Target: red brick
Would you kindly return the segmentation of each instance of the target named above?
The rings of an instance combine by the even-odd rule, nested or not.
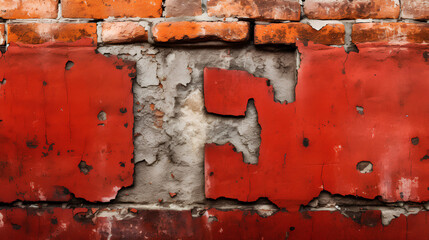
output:
[[[248,40],[249,36],[249,23],[245,22],[162,22],[154,26],[152,30],[155,42],[181,42],[204,41],[214,40],[228,42],[242,42]]]
[[[209,16],[222,17],[240,17],[245,18],[264,19],[285,20],[289,20],[296,21],[300,20],[300,12],[301,7],[298,0],[248,0],[244,1],[226,0],[209,0],[207,4],[208,14]]]
[[[148,33],[144,26],[141,25],[137,22],[103,22],[102,25],[101,40],[105,43],[119,43],[142,42],[147,42],[148,38]]]
[[[86,1],[78,0],[62,0],[62,16],[68,18],[89,18],[102,19],[110,17],[136,17],[145,18],[160,17],[162,13],[162,0],[84,0]]]
[[[402,16],[403,18],[412,19],[420,19],[425,20],[429,19],[429,1],[427,0],[403,0],[401,1],[402,9]]]
[[[375,19],[394,18],[398,18],[400,9],[398,0],[356,0],[352,1],[348,0],[308,0],[304,2],[304,12],[307,17],[311,19],[362,19],[371,18]]]
[[[4,0],[0,2],[0,18],[7,19],[18,19],[41,18],[56,18],[58,15],[58,0],[26,0],[22,1],[14,0]]]
[[[345,28],[343,24],[326,25],[321,29],[319,31],[311,27],[310,25],[301,23],[275,23],[267,25],[255,25],[255,44],[294,44],[298,40],[306,42],[311,41],[315,43],[331,45],[340,45],[344,44],[345,32]]]
[[[13,42],[17,42],[29,44],[41,44],[41,43],[57,41],[62,42],[70,42],[85,38],[89,38],[92,39],[94,44],[96,43],[97,36],[95,23],[18,23],[14,24],[7,24],[8,32],[8,43]]]
[[[201,0],[186,0],[188,1],[180,0],[166,0],[165,3],[165,16],[168,17],[172,17],[193,16],[197,16],[202,14],[202,11]]]
[[[400,23],[362,23],[353,25],[352,40],[354,43],[373,42],[403,43],[429,43],[429,24]]]
[[[4,45],[5,43],[5,26],[4,24],[0,24],[0,45]]]

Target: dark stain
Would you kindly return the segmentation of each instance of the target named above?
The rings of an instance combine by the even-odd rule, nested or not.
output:
[[[123,69],[123,66],[118,65],[117,64],[116,69],[122,70],[120,69]]]
[[[400,196],[402,200],[404,197],[404,193],[402,192],[400,192]]]
[[[51,220],[51,224],[55,225],[58,224],[58,220],[56,218],[52,218]]]
[[[381,216],[375,211],[366,211],[361,215],[361,219],[360,224],[370,227],[374,227],[378,225],[381,221]]]
[[[45,81],[43,81],[43,86],[47,86],[48,83]]]
[[[125,167],[125,163],[124,162],[120,162],[119,164],[121,167]]]
[[[124,126],[126,129],[128,127],[128,123],[125,123]]]
[[[48,151],[53,151],[53,146],[56,144],[54,143],[53,143],[49,145]]]
[[[210,172],[209,176],[213,176],[214,174],[214,172]]]
[[[359,224],[361,224],[362,212],[349,211],[345,211],[345,214],[355,222]]]
[[[423,53],[423,57],[425,60],[425,62],[428,62],[429,60],[429,52],[428,51],[424,51]]]
[[[411,143],[414,145],[418,145],[419,143],[419,138],[417,137],[415,137],[411,139]]]
[[[309,145],[309,139],[308,138],[304,138],[303,141],[303,145],[304,147],[308,147]]]
[[[266,82],[267,86],[268,86],[272,85],[270,84],[270,80],[267,80]]]
[[[94,168],[91,165],[87,165],[86,162],[81,160],[78,166],[81,172],[86,175]]]
[[[301,214],[304,219],[311,219],[312,218],[310,214],[306,211],[302,211]]]
[[[427,160],[429,159],[429,155],[427,155],[423,156],[420,160],[422,160],[420,161]]]
[[[136,77],[136,73],[130,73],[127,75],[131,78],[135,78]]]
[[[12,222],[12,226],[14,230],[18,230],[21,229],[21,226],[17,224],[13,224]]]
[[[295,230],[295,226],[294,228],[293,226],[289,228],[291,230],[289,231],[294,231]]]
[[[38,142],[36,138],[36,137],[32,140],[30,140],[26,141],[26,144],[28,148],[30,148],[34,149],[38,147]]]
[[[120,108],[120,112],[124,114],[128,111],[127,110],[126,108]]]
[[[55,186],[55,190],[54,194],[55,198],[62,199],[63,199],[69,195],[70,193],[70,191],[66,188],[62,186]]]
[[[95,225],[95,224],[90,216],[86,216],[86,214],[84,213],[79,213],[75,215],[74,214],[73,218],[75,221],[81,223],[86,224]]]
[[[42,152],[42,157],[47,157],[49,155],[48,152]]]

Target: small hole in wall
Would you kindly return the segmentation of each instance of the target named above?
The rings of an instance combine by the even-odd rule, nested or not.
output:
[[[97,116],[100,121],[104,121],[107,120],[107,114],[103,111],[102,111],[97,115],[99,116]]]
[[[415,137],[411,139],[411,143],[414,145],[418,145],[419,143],[419,138],[417,137]]]
[[[308,147],[309,145],[309,139],[308,138],[304,138],[303,141],[303,145],[304,147]]]
[[[362,161],[357,164],[357,170],[361,173],[369,173],[373,172],[373,164],[371,162],[367,161]]]
[[[6,84],[6,80],[4,77],[1,81],[0,79],[0,85],[2,85]]]
[[[70,61],[67,61],[66,66],[65,64],[65,69],[68,70],[69,70],[74,66],[74,62]]]
[[[80,172],[81,172],[86,175],[94,168],[90,165],[86,165],[88,164],[86,162],[81,160],[81,161],[78,165],[78,166],[80,170]]]
[[[364,108],[360,106],[356,106],[356,110],[360,115],[364,115]]]

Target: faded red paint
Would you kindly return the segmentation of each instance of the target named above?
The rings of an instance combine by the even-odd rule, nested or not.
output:
[[[108,58],[95,52],[95,47],[91,47],[91,39],[69,44],[17,45],[12,43],[5,54],[0,59],[0,144],[0,184],[2,188],[0,195],[0,202],[11,202],[18,199],[28,201],[62,201],[70,199],[70,193],[90,201],[109,201],[114,198],[121,187],[131,185],[134,165],[131,161],[133,156],[132,130],[133,126],[133,96],[131,90],[131,78],[135,74],[134,65],[113,57]],[[107,115],[107,120],[102,121],[97,117],[103,110]]]
[[[429,111],[429,100],[426,95],[429,90],[429,63],[427,56],[429,45],[413,45],[389,46],[371,43],[358,45],[359,53],[345,53],[344,49],[312,44],[305,46],[298,44],[302,54],[296,91],[296,101],[290,104],[274,102],[273,87],[267,85],[267,79],[257,78],[243,71],[206,68],[204,79],[205,106],[208,112],[225,115],[244,116],[248,100],[253,98],[258,114],[258,121],[262,128],[259,161],[256,165],[244,164],[242,154],[235,152],[233,146],[228,144],[222,146],[207,144],[205,151],[205,182],[206,198],[228,197],[244,201],[254,201],[261,197],[267,197],[279,206],[291,211],[297,210],[301,204],[306,204],[323,190],[336,194],[361,196],[370,199],[380,196],[387,201],[429,201]],[[373,165],[373,172],[364,174],[357,171],[357,164],[362,161],[370,161]],[[363,113],[356,108],[363,107]]]
[[[237,210],[229,211],[222,211],[214,209],[207,210],[202,216],[192,217],[191,211],[155,210],[144,210],[124,212],[119,209],[107,210],[99,210],[93,214],[90,210],[74,213],[73,209],[49,208],[44,210],[12,208],[0,210],[0,235],[2,239],[30,240],[35,239],[112,239],[223,239],[347,239],[429,239],[429,229],[425,226],[429,218],[429,213],[423,212],[417,215],[403,216],[393,220],[388,226],[382,226],[380,211],[368,211],[361,213],[348,213],[354,217],[349,219],[338,212],[279,212],[267,218],[262,217],[254,212]]]

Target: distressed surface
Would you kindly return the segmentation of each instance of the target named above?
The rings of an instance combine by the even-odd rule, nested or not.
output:
[[[204,194],[204,144],[208,142],[226,143],[231,141],[239,151],[243,151],[247,162],[257,162],[256,154],[260,143],[260,128],[257,121],[257,115],[253,105],[249,106],[246,118],[221,118],[207,113],[204,108],[203,87],[203,70],[205,66],[240,69],[252,72],[258,76],[268,76],[276,89],[276,98],[282,101],[294,101],[293,91],[295,86],[296,60],[294,51],[278,48],[274,51],[264,51],[252,46],[240,48],[230,47],[222,49],[154,47],[148,44],[142,44],[142,46],[122,46],[118,45],[98,48],[101,53],[116,55],[137,62],[137,77],[133,89],[135,98],[134,111],[136,121],[134,130],[135,142],[135,157],[136,167],[135,182],[132,187],[120,191],[117,200],[121,202],[133,202],[157,204],[160,198],[164,204],[172,203],[190,205],[206,201]],[[170,192],[178,193],[171,199]]]
[[[133,124],[133,97],[131,91],[131,76],[134,72],[133,65],[113,57],[108,58],[95,52],[95,47],[88,46],[92,40],[84,40],[71,44],[17,45],[11,44],[0,60],[0,144],[0,183],[2,187],[0,202],[11,202],[17,199],[28,201],[62,201],[70,199],[70,193],[90,201],[111,201],[121,187],[131,185],[134,165],[131,161],[133,154],[132,132]]]
[[[58,0],[2,0],[0,3],[0,18],[7,19],[18,19],[41,18],[56,18],[58,14]]]
[[[97,34],[96,23],[13,23],[7,25],[8,31],[8,43],[15,42],[15,43],[36,44],[59,41],[60,42],[71,42],[76,41],[82,39],[92,39],[92,44],[96,45],[97,39]]]
[[[231,144],[224,145],[208,144],[205,151],[205,184],[206,198],[228,197],[244,201],[254,201],[260,197],[267,197],[279,206],[291,211],[298,210],[300,204],[306,204],[322,190],[326,190],[334,194],[353,195],[371,199],[380,196],[386,201],[413,201],[417,202],[429,200],[429,178],[427,173],[429,149],[429,128],[427,124],[429,102],[426,97],[429,86],[427,79],[429,72],[427,57],[428,45],[414,45],[388,46],[373,44],[358,44],[359,52],[345,53],[343,49],[311,44],[307,48],[300,43],[301,60],[296,91],[296,102],[289,104],[274,102],[273,87],[269,86],[266,79],[254,77],[247,72],[209,68],[205,70],[204,91],[207,112],[224,115],[243,116],[249,99],[254,99],[261,131],[261,145],[259,151],[259,161],[257,165],[243,163],[241,153],[235,152]],[[373,172],[362,174],[357,168],[358,163],[364,161],[372,162]]]
[[[300,19],[301,8],[300,4],[298,0],[249,0],[245,1],[223,0],[208,0],[207,3],[207,11],[209,16],[222,17],[233,17],[246,18],[265,19],[284,20],[299,21]]]
[[[152,30],[153,35],[155,42],[186,42],[205,41],[214,40],[228,42],[243,42],[249,39],[249,28],[250,24],[247,22],[163,22],[155,25]]]
[[[102,28],[101,37],[101,41],[104,43],[115,43],[113,44],[122,43],[145,42],[147,42],[148,38],[148,32],[144,26],[137,22],[105,22],[101,24]]]
[[[377,42],[386,42],[393,45],[395,44],[408,43],[429,43],[429,24],[425,23],[418,24],[410,23],[404,23],[364,23],[354,24],[352,29],[352,40],[354,43]]]
[[[343,24],[330,24],[325,26],[319,30],[314,29],[314,28],[307,24],[299,23],[272,23],[274,24],[262,25],[259,24],[255,26],[255,44],[293,44],[298,41],[305,42],[311,41],[315,43],[330,45],[340,45],[344,44],[345,32],[345,28]]]
[[[202,13],[202,4],[201,0],[166,0],[165,3],[165,16],[168,17],[175,17],[194,16],[201,15]]]
[[[353,217],[349,218],[337,212],[309,212],[295,213],[279,212],[265,219],[254,212],[237,210],[223,211],[212,209],[201,211],[201,215],[194,215],[189,211],[158,210],[116,209],[88,209],[84,208],[74,209],[48,208],[44,210],[15,208],[0,210],[0,233],[3,239],[110,239],[251,239],[392,239],[429,239],[429,231],[425,224],[429,219],[429,214],[423,213],[418,215],[402,216],[395,220],[388,226],[381,226],[379,211],[366,211],[359,213],[348,213]]]
[[[402,18],[413,19],[420,19],[424,20],[425,19],[429,19],[429,1],[425,0],[401,0],[401,2]]]
[[[364,18],[381,19],[398,18],[400,13],[400,4],[399,0],[325,0],[306,0],[304,3],[304,12],[307,17],[311,19],[366,19]]]
[[[78,0],[61,0],[62,8],[62,16],[68,18],[90,18],[101,19],[111,17],[121,18],[122,17],[127,17],[152,18],[161,17],[162,11],[162,0],[84,0],[86,1]]]
[[[0,45],[5,45],[6,41],[5,40],[5,24],[0,24]]]

